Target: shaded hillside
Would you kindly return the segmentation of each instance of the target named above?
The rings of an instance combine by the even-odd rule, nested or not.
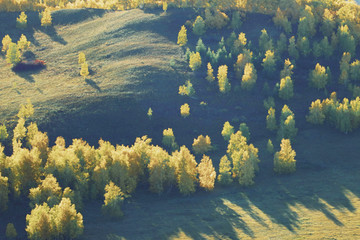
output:
[[[28,72],[16,74],[10,70],[4,59],[0,61],[0,78],[5,80],[1,83],[0,96],[1,100],[0,107],[1,115],[0,120],[8,119],[14,115],[21,103],[30,98],[37,110],[37,118],[49,117],[49,113],[64,112],[77,112],[85,105],[105,97],[115,96],[120,99],[127,96],[136,98],[140,98],[145,95],[160,96],[169,93],[169,88],[176,88],[182,77],[169,66],[170,59],[174,58],[179,64],[183,61],[180,48],[176,44],[177,31],[169,31],[180,25],[189,17],[189,12],[179,11],[164,15],[160,12],[154,13],[145,13],[139,9],[125,12],[110,12],[89,9],[91,10],[61,10],[53,13],[53,22],[55,26],[45,29],[40,26],[38,17],[36,13],[29,13],[29,25],[26,31],[21,31],[15,28],[15,20],[19,13],[5,13],[1,14],[2,22],[1,28],[2,37],[8,33],[16,42],[21,33],[25,34],[32,43],[32,52],[47,63],[47,68],[40,72]],[[80,51],[85,52],[91,73],[86,83],[79,74],[77,59]]]

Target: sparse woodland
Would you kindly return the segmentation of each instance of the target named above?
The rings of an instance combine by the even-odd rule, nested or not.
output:
[[[360,125],[360,62],[358,58],[360,34],[360,6],[348,1],[263,1],[257,0],[237,1],[233,0],[193,1],[172,0],[166,1],[115,1],[111,0],[97,1],[8,1],[0,2],[0,11],[21,11],[16,23],[19,32],[28,27],[27,11],[39,11],[41,26],[49,29],[52,24],[51,10],[62,8],[96,8],[116,10],[126,10],[136,8],[161,8],[166,13],[172,8],[195,8],[197,16],[175,29],[178,38],[172,40],[177,43],[187,61],[183,71],[191,72],[207,89],[197,89],[194,80],[188,79],[178,86],[178,96],[182,102],[176,109],[178,121],[191,121],[196,115],[197,106],[192,105],[192,99],[196,99],[198,91],[216,91],[213,98],[230,99],[232,95],[251,94],[256,95],[264,101],[262,120],[265,129],[266,143],[260,151],[252,142],[253,136],[246,120],[236,121],[230,119],[222,125],[217,137],[203,132],[197,134],[192,142],[179,146],[175,137],[177,133],[170,127],[163,130],[161,146],[154,145],[150,136],[137,137],[132,146],[118,145],[100,139],[96,148],[80,138],[68,143],[59,135],[54,144],[50,142],[47,133],[41,131],[32,119],[35,110],[30,100],[19,108],[14,127],[0,125],[0,212],[5,212],[14,201],[25,200],[31,209],[26,216],[26,231],[28,239],[75,239],[84,232],[82,209],[87,200],[102,200],[101,212],[107,217],[115,219],[126,217],[123,210],[131,196],[140,188],[161,196],[175,190],[185,197],[199,191],[211,191],[218,186],[235,185],[239,187],[256,187],[256,176],[261,173],[259,156],[270,157],[273,164],[272,168],[277,177],[282,174],[296,174],[296,140],[301,128],[297,126],[297,112],[292,110],[294,101],[302,101],[297,92],[297,87],[307,87],[312,91],[323,93],[323,99],[313,99],[306,114],[306,121],[314,127],[325,124],[346,134],[356,130]],[[7,35],[2,39],[2,53],[8,65],[14,67],[23,60],[26,52],[31,51],[32,45],[24,33],[16,40]],[[246,14],[254,12],[269,15],[279,32],[275,34],[263,28],[256,39],[249,39],[241,29],[242,24],[246,24]],[[77,54],[78,74],[86,80],[91,75],[87,60],[91,60],[83,51]],[[306,72],[306,82],[299,82],[293,71],[302,64],[311,65]],[[215,34],[221,29],[230,29],[231,34],[224,36],[215,44],[209,41],[207,35]],[[15,240],[18,232],[10,222],[6,228],[6,238]],[[153,121],[157,109],[148,107],[146,121]],[[226,151],[220,152],[216,146],[226,144]],[[223,157],[210,159],[214,151]],[[332,70],[329,61],[336,63],[336,71]],[[340,90],[342,98],[338,98],[336,90]],[[220,137],[222,142],[216,142]]]

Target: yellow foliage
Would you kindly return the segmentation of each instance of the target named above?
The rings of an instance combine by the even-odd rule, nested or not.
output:
[[[309,107],[309,115],[306,116],[306,120],[311,123],[314,124],[318,124],[320,125],[324,123],[325,119],[325,115],[323,112],[323,105],[322,105],[320,100],[318,98],[316,101],[311,103],[311,107]]]
[[[5,211],[7,208],[8,199],[9,189],[8,182],[8,178],[4,176],[3,177],[0,171],[0,212]]]
[[[279,97],[283,99],[287,100],[293,97],[293,83],[292,79],[288,76],[285,76],[287,77],[281,79],[280,84],[279,93]]]
[[[194,139],[192,146],[195,153],[196,154],[202,154],[211,150],[212,148],[211,144],[211,140],[209,136],[207,134],[205,138],[203,135],[199,135],[197,139]]]
[[[180,46],[183,46],[187,44],[187,30],[185,26],[183,26],[185,25],[181,26],[181,28],[178,34],[177,44]]]
[[[215,78],[213,74],[213,69],[210,62],[207,64],[207,75],[206,80],[210,81],[208,82],[212,82],[216,79]]]
[[[246,90],[251,90],[254,86],[256,82],[257,78],[257,75],[256,70],[253,64],[251,63],[247,63],[245,66],[244,70],[244,74],[242,78],[241,87]]]
[[[186,103],[184,104],[180,107],[180,110],[181,116],[185,118],[189,116],[190,114],[190,108],[188,104]]]
[[[228,67],[225,65],[220,65],[218,69],[218,76],[217,74],[218,79],[218,83],[220,92],[223,93],[229,92],[231,88],[231,86],[228,79],[227,75],[228,71]]]
[[[233,179],[232,180],[232,175],[231,171],[232,167],[231,168],[231,163],[226,155],[225,155],[220,159],[219,170],[219,174],[217,179],[220,184],[227,185],[231,183],[232,183]]]
[[[328,81],[328,75],[326,72],[326,68],[317,63],[314,70],[310,73],[310,85],[318,89],[325,88]]]
[[[272,131],[276,130],[277,128],[275,113],[275,109],[271,107],[268,110],[268,114],[266,118],[266,125],[267,129],[271,130]]]
[[[2,46],[3,44],[2,48],[2,52],[7,52],[7,51],[9,47],[10,43],[12,43],[12,40],[9,35],[5,35],[3,39],[2,40]]]
[[[280,145],[281,149],[280,151],[275,153],[274,158],[274,171],[280,174],[291,173],[296,171],[296,159],[295,161],[296,152],[292,149],[291,144],[289,139],[282,139]]]
[[[206,27],[211,29],[212,28],[221,29],[225,26],[226,26],[229,20],[228,16],[223,12],[222,12],[219,10],[212,10],[208,8],[206,8],[205,11],[205,21]]]
[[[230,125],[230,124],[227,120],[224,124],[223,129],[221,133],[225,141],[229,141],[231,136],[234,132],[234,129],[232,125]]]
[[[103,215],[104,214],[112,218],[118,218],[123,216],[123,213],[121,209],[121,206],[124,200],[123,194],[120,188],[117,186],[111,181],[105,186],[104,203],[102,206]]]
[[[200,68],[202,63],[200,54],[199,52],[193,53],[193,51],[190,55],[189,63],[189,67],[194,71]]]
[[[199,175],[199,179],[200,187],[204,188],[205,190],[210,191],[214,189],[214,185],[216,177],[216,174],[215,169],[213,166],[212,161],[208,156],[204,155],[203,155],[202,159],[197,168]]]

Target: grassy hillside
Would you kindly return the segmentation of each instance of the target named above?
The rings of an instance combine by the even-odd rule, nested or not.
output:
[[[266,78],[259,70],[259,79],[253,92],[240,91],[239,83],[231,75],[232,95],[221,96],[216,85],[210,85],[206,82],[204,73],[190,73],[184,58],[183,50],[176,45],[177,32],[187,19],[193,19],[197,15],[191,10],[170,10],[166,15],[161,11],[145,12],[138,10],[116,12],[97,10],[61,10],[53,13],[55,27],[45,30],[40,27],[36,13],[29,13],[29,28],[24,32],[33,44],[32,51],[40,59],[46,61],[47,68],[39,72],[16,74],[9,69],[4,59],[0,60],[0,98],[0,121],[13,119],[19,105],[30,98],[35,107],[35,118],[40,124],[40,130],[48,132],[52,142],[58,134],[64,136],[68,144],[71,138],[82,138],[94,145],[101,137],[115,144],[131,144],[137,136],[148,134],[155,144],[161,144],[162,129],[173,127],[177,143],[190,147],[192,140],[200,134],[208,134],[216,148],[211,154],[215,167],[226,151],[226,144],[220,134],[224,121],[230,121],[237,129],[240,122],[246,122],[251,132],[251,143],[259,148],[260,170],[253,187],[243,188],[235,184],[229,187],[216,186],[213,193],[199,191],[192,196],[183,197],[175,190],[160,196],[148,193],[147,186],[142,186],[124,206],[125,218],[116,222],[101,216],[101,202],[86,203],[83,212],[85,229],[81,239],[313,239],[360,239],[360,193],[359,130],[347,135],[341,133],[327,126],[317,127],[306,122],[305,118],[310,102],[327,96],[324,92],[308,88],[308,70],[317,64],[313,59],[300,60],[294,74],[295,97],[287,102],[276,98],[277,112],[286,102],[294,112],[299,133],[293,146],[297,153],[297,170],[293,175],[281,176],[273,174],[273,156],[265,151],[268,138],[272,138],[277,151],[280,147],[275,135],[266,130],[265,120],[267,112],[264,108],[262,89]],[[256,45],[261,29],[266,28],[271,36],[277,36],[279,32],[273,25],[270,17],[258,14],[249,14],[241,30]],[[0,236],[4,231],[6,222],[14,221],[21,237],[25,237],[25,211],[30,211],[23,203],[21,211],[12,206],[0,220]],[[0,38],[9,33],[16,41],[22,32],[15,29],[16,13],[1,13],[0,18]],[[87,83],[79,74],[77,55],[81,50],[85,53],[91,70]],[[178,86],[189,79],[194,83],[196,94],[193,98],[178,96]],[[208,46],[216,46],[222,35],[228,36],[232,30],[225,29],[220,32],[211,32],[202,39]],[[180,117],[179,106],[187,101],[191,108],[191,115],[185,119]],[[328,62],[323,63],[330,65],[334,74],[338,74],[338,62]],[[155,111],[150,121],[145,114],[150,106]],[[190,45],[194,45],[198,39],[189,31]],[[345,95],[346,90],[336,88],[341,98]],[[170,61],[173,57],[176,63],[175,67],[170,67]],[[327,90],[336,90],[334,81]],[[205,101],[208,106],[200,106],[200,101]],[[271,80],[271,88],[277,83]]]

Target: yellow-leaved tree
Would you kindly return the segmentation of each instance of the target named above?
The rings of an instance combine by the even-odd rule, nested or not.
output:
[[[218,81],[219,89],[221,93],[226,93],[230,91],[231,87],[227,76],[228,72],[228,67],[225,65],[220,65],[218,69],[218,73],[217,78],[218,76]]]
[[[280,151],[275,153],[274,158],[274,170],[275,172],[280,174],[291,173],[296,171],[296,159],[295,161],[296,152],[292,149],[290,140],[288,139],[282,139],[280,145],[281,149]]]
[[[181,26],[181,28],[178,34],[177,44],[180,46],[183,46],[187,44],[187,30],[185,26],[183,26],[185,25]]]
[[[216,177],[216,174],[215,169],[212,163],[212,161],[208,156],[204,155],[203,155],[202,159],[197,168],[199,175],[199,181],[200,187],[204,188],[205,190],[210,191],[214,189],[214,185]]]

